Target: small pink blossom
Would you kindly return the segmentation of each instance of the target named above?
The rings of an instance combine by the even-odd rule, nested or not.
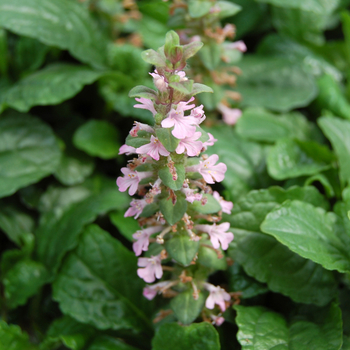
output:
[[[216,139],[215,139],[211,133],[207,133],[209,137],[209,141],[208,139],[207,141],[203,143],[203,147],[205,151],[207,148],[207,147],[211,146],[215,145],[213,144],[218,140]]]
[[[213,193],[213,197],[218,201],[221,206],[223,212],[229,214],[231,214],[231,211],[233,207],[233,203],[229,201],[224,200],[217,191],[214,191]]]
[[[196,122],[193,117],[187,116],[189,117],[183,116],[183,112],[179,112],[176,110],[172,109],[169,113],[167,117],[162,121],[161,125],[165,128],[169,128],[174,127],[172,131],[173,136],[179,139],[183,139],[187,137],[191,137],[195,132],[197,128],[193,125],[197,123]]]
[[[148,300],[152,300],[156,295],[167,287],[171,282],[167,281],[162,281],[164,282],[159,282],[153,285],[149,285],[144,288],[143,291],[143,296],[147,298]]]
[[[116,182],[119,188],[119,191],[124,192],[129,188],[128,192],[130,196],[134,195],[137,191],[139,182],[143,179],[149,177],[153,175],[153,172],[141,172],[133,171],[126,167],[122,167],[124,168],[121,168],[121,172],[126,176],[122,177],[118,177]]]
[[[174,74],[178,75],[180,78],[180,82],[185,81],[189,80],[188,79],[186,76],[186,73],[183,71],[179,71]]]
[[[212,315],[210,315],[213,321],[212,324],[216,325],[217,326],[221,326],[225,321],[224,317],[220,316]]]
[[[138,261],[138,266],[143,268],[141,268],[137,269],[137,272],[138,276],[148,283],[153,283],[157,277],[158,280],[162,277],[163,273],[160,255],[156,255],[158,256],[152,256],[149,258],[139,258]]]
[[[222,249],[225,250],[228,248],[229,244],[233,239],[234,237],[233,233],[228,231],[229,227],[230,229],[230,224],[227,222],[219,224],[218,226],[215,222],[213,225],[197,225],[195,226],[196,230],[203,232],[208,233],[211,242],[214,248],[217,249],[220,247],[220,243]]]
[[[225,301],[229,301],[231,298],[230,294],[229,294],[222,288],[218,286],[215,286],[211,284],[205,282],[204,286],[209,292],[210,293],[207,299],[205,304],[208,309],[213,309],[216,303],[220,308],[223,313],[226,309],[226,306]]]
[[[224,47],[226,49],[235,49],[243,53],[247,51],[247,48],[245,44],[242,40],[241,40],[234,42],[225,44]]]
[[[151,184],[152,189],[149,191],[151,192],[153,196],[157,195],[161,193],[161,189],[160,184],[161,186],[162,181],[159,177],[154,183],[153,185]]]
[[[135,219],[137,219],[142,212],[144,208],[147,204],[146,200],[142,199],[140,200],[133,200],[131,201],[130,206],[126,212],[125,211],[124,217],[129,217],[134,216]]]
[[[239,109],[235,108],[233,109],[226,106],[222,104],[219,104],[218,107],[223,116],[223,121],[228,125],[235,125],[238,120],[241,116],[242,115],[242,111]]]
[[[204,116],[203,105],[201,105],[193,109],[192,110],[190,116],[194,117],[197,122],[196,126],[197,125],[201,124],[206,118],[205,114]]]
[[[134,124],[133,128],[130,130],[129,134],[133,137],[137,137],[138,135],[138,131],[142,130],[147,132],[152,133],[154,132],[154,129],[148,125],[146,124],[140,123],[135,121]]]
[[[181,139],[176,149],[176,154],[181,154],[185,152],[186,149],[186,151],[188,156],[197,156],[201,151],[203,145],[201,141],[197,141],[201,136],[201,132],[195,132],[192,136]]]
[[[190,110],[195,107],[195,104],[188,105],[190,104],[189,103],[194,101],[194,97],[192,97],[186,102],[182,101],[177,104],[176,109],[177,112],[182,113],[187,110]],[[184,77],[185,73],[183,72],[183,78],[185,81]],[[180,75],[181,71],[177,74]]]
[[[155,70],[154,73],[149,73],[153,78],[153,82],[157,89],[162,92],[166,91],[168,87],[168,83],[165,80],[164,76],[159,75],[157,70]]]
[[[165,148],[159,140],[159,139],[151,135],[150,143],[142,146],[136,149],[136,152],[140,154],[146,154],[158,161],[160,159],[160,155],[165,156],[167,156],[171,153],[165,149]]]
[[[141,103],[142,104],[138,104],[134,105],[134,108],[145,109],[150,111],[153,115],[154,117],[157,113],[157,112],[154,107],[153,101],[149,99],[142,97],[140,98],[135,98],[136,101]]]
[[[149,239],[152,234],[162,231],[163,226],[154,226],[141,230],[138,231],[131,236],[137,241],[133,243],[133,249],[134,251],[136,256],[137,256],[141,255],[142,251],[147,251],[148,249],[149,243]]]
[[[202,194],[196,193],[194,189],[190,189],[189,187],[184,187],[180,190],[186,195],[186,199],[189,203],[193,203],[195,201],[201,201],[202,199]]]
[[[125,144],[121,146],[119,150],[119,155],[124,154],[128,155],[136,153],[136,148],[132,147],[133,146],[129,146]]]

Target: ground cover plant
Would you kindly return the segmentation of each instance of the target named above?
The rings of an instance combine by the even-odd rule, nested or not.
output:
[[[1,291],[0,350],[91,350],[266,349],[329,350],[350,349],[350,84],[350,16],[348,0],[240,0],[232,1],[33,0],[0,0],[0,189]]]

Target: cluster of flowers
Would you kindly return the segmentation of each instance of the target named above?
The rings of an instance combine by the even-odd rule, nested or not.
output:
[[[176,261],[167,242],[173,237],[186,232],[188,240],[200,244],[209,238],[214,251],[222,258],[221,249],[226,250],[233,239],[233,234],[228,231],[230,226],[227,222],[219,224],[222,212],[230,214],[233,204],[225,200],[208,185],[223,181],[227,168],[224,163],[218,163],[218,155],[199,155],[218,140],[198,126],[206,119],[203,109],[203,105],[195,106],[193,97],[186,95],[172,87],[171,80],[179,83],[189,81],[184,71],[156,66],[157,68],[152,75],[154,84],[158,91],[147,89],[147,95],[141,93],[134,107],[148,110],[152,113],[155,120],[154,126],[135,122],[125,145],[120,148],[120,154],[137,155],[121,171],[124,176],[118,177],[117,182],[120,191],[127,191],[132,196],[137,194],[141,199],[133,199],[124,217],[134,216],[142,228],[134,234],[133,249],[137,257],[149,250],[150,244],[159,245],[158,254],[139,258],[137,275],[149,284],[163,277],[164,270],[172,273],[170,279],[146,286],[143,295],[151,301],[159,292],[165,296],[176,296],[186,285],[192,288],[194,300],[197,300],[201,289],[209,292],[205,305],[207,312],[207,319],[212,319],[215,324],[220,325],[224,320],[221,313],[225,311],[230,302],[231,296],[224,289],[197,278],[191,269],[198,257],[198,248],[188,266]],[[189,207],[196,202],[201,206],[205,206],[210,195],[219,208],[216,216],[196,212],[195,206]],[[173,215],[169,215],[169,210],[183,213],[180,219],[174,222]],[[220,308],[219,315],[213,313],[216,304]],[[170,206],[159,205],[163,201],[170,202]],[[172,262],[179,267],[168,266]],[[186,204],[179,207],[177,202]],[[185,169],[181,173],[180,165]],[[157,208],[152,211],[146,208]],[[186,199],[182,203],[180,197]],[[213,224],[205,224],[206,220]]]

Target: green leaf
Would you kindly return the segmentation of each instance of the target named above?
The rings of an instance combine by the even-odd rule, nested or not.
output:
[[[80,205],[74,205],[67,208],[62,215],[58,219],[55,212],[49,212],[42,217],[38,229],[36,230],[37,248],[37,254],[38,258],[47,268],[51,273],[55,273],[57,270],[63,257],[69,250],[74,249],[78,242],[79,236],[83,228],[83,226],[94,221],[98,215],[109,211],[113,209],[123,209],[128,205],[129,201],[128,197],[124,194],[115,189],[115,191],[108,190],[96,195],[91,196],[80,202]]]
[[[210,323],[202,322],[204,323],[199,323],[188,326],[181,326],[175,323],[168,323],[161,326],[152,341],[152,350],[182,350],[186,349],[197,350],[220,350],[219,336],[214,327]]]
[[[330,76],[337,81],[342,81],[342,73],[335,65],[326,60],[322,54],[312,50],[311,48],[298,42],[287,36],[275,34],[270,34],[265,37],[259,45],[257,54],[282,57],[287,58],[293,62],[302,65],[308,72],[317,77],[322,76],[325,74]],[[319,89],[319,93],[322,94],[322,89],[326,92],[331,90],[332,88],[328,90],[327,84],[320,84],[320,81],[316,81]],[[321,80],[324,81],[330,78],[321,78]],[[326,46],[322,46],[323,49],[327,49]],[[324,97],[329,100],[327,95],[327,98],[323,92]],[[317,96],[316,100],[318,100]]]
[[[123,212],[117,211],[119,212],[112,212],[109,216],[110,219],[114,226],[116,226],[121,234],[127,239],[132,242],[133,242],[133,240],[132,236],[136,231],[140,230],[140,227],[137,221],[132,217],[124,217],[124,212]]]
[[[34,344],[29,343],[29,337],[27,333],[22,333],[20,327],[13,325],[7,325],[4,321],[0,321],[0,348],[8,350],[33,350],[38,349]]]
[[[63,313],[72,317],[80,322],[90,324],[100,329],[130,329],[136,332],[150,326],[148,319],[142,310],[144,301],[139,297],[142,293],[143,282],[136,275],[135,270],[137,258],[118,241],[97,226],[91,224],[83,233],[77,249],[69,254],[62,267],[53,285],[53,297],[58,302]]]
[[[193,86],[192,92],[192,96],[194,96],[201,93],[212,93],[214,92],[212,88],[206,85],[197,83],[194,83]]]
[[[242,267],[238,262],[234,262],[234,264],[228,267],[227,272],[228,277],[229,281],[229,291],[240,292],[243,299],[254,297],[261,294],[268,292],[267,286],[257,281],[253,278],[247,275],[244,271]]]
[[[265,162],[266,156],[266,151],[264,147],[256,143],[246,141],[237,135],[233,129],[222,125],[206,129],[218,140],[213,146],[209,147],[206,153],[219,155],[219,161],[227,164],[227,170],[223,184],[230,192],[231,200],[236,200],[240,196],[248,192],[253,188],[268,187],[271,181],[267,174]]]
[[[106,53],[106,40],[86,9],[80,4],[76,2],[68,0],[54,0],[50,1],[32,0],[0,0],[0,25],[5,28],[17,34],[32,37],[47,45],[58,47],[63,50],[67,49],[76,58],[95,67],[100,68],[105,67]]]
[[[196,262],[204,266],[214,270],[226,270],[227,268],[227,263],[225,258],[222,252],[220,253],[222,254],[221,258],[219,258],[217,252],[211,248],[211,244],[209,241],[203,242],[203,240],[201,240],[201,244],[198,251],[198,258]],[[203,243],[204,243],[209,246],[204,246]]]
[[[106,121],[98,120],[90,120],[84,124],[77,129],[73,137],[73,142],[76,147],[81,150],[84,151],[91,156],[97,156],[104,159],[110,159],[116,157],[118,153],[120,145],[118,141],[118,132],[114,125]]]
[[[136,86],[132,89],[130,91],[128,96],[131,97],[141,97],[149,99],[154,99],[158,96],[157,95],[156,91],[148,87],[139,85],[140,86]]]
[[[212,195],[208,194],[204,194],[203,197],[207,199],[207,203],[204,205],[201,204],[201,201],[195,201],[191,204],[189,206],[191,209],[196,211],[202,214],[213,214],[218,212],[221,210],[221,206],[219,203]]]
[[[349,136],[350,130],[350,122],[334,117],[321,117],[318,121],[319,126],[330,141],[339,160],[340,172],[340,177],[344,185],[350,182],[350,140]]]
[[[288,324],[284,317],[263,307],[256,307],[234,306],[237,313],[236,321],[239,328],[237,338],[241,345],[243,350],[256,350],[261,349],[268,350],[276,349],[321,350],[340,349],[342,342],[342,329],[341,312],[338,306],[334,302],[330,306],[322,309],[317,309],[312,313],[301,312]]]
[[[84,348],[91,339],[96,334],[96,330],[92,327],[84,324],[79,323],[70,317],[68,316],[63,316],[53,322],[47,332],[47,336],[43,343],[45,347],[52,348],[51,344],[56,344],[57,342],[61,342],[70,349],[75,350],[80,350]]]
[[[228,254],[243,267],[246,272],[261,282],[267,283],[270,290],[281,293],[288,296],[297,302],[308,303],[314,303],[318,305],[325,305],[333,299],[336,286],[335,278],[331,272],[324,269],[319,265],[309,260],[304,259],[271,237],[260,232],[260,225],[271,210],[288,199],[297,199],[327,208],[329,203],[319,194],[315,187],[294,187],[287,190],[277,187],[272,187],[266,190],[252,191],[236,203],[230,216],[226,218],[230,223],[231,229],[235,236]]]
[[[32,231],[34,227],[34,222],[33,218],[29,215],[19,210],[16,206],[8,204],[8,202],[5,206],[5,201],[0,201],[0,205],[1,209],[0,214],[0,228],[8,237],[11,240],[19,246],[23,246],[23,235],[27,233]]]
[[[159,201],[159,207],[165,219],[168,223],[169,225],[173,225],[177,223],[177,222],[181,220],[187,209],[187,202],[184,196],[179,194],[178,193],[177,198],[175,205],[173,205],[172,200],[171,198],[164,198]]]
[[[221,60],[221,45],[220,45],[214,41],[210,41],[203,46],[199,53],[199,57],[200,57],[205,67],[209,70],[215,70],[218,66]]]
[[[121,340],[111,336],[106,335],[102,335],[95,338],[87,349],[88,350],[137,350],[136,348],[129,345],[125,343]]]
[[[194,241],[190,240],[189,234],[186,232],[178,232],[173,235],[173,237],[166,241],[166,249],[171,258],[175,259],[179,263],[185,266],[189,266],[198,251],[199,247],[199,241]]]
[[[83,152],[79,151],[72,147],[68,146],[66,150],[62,155],[59,166],[56,170],[54,174],[57,179],[64,185],[74,185],[82,183],[87,177],[91,175],[95,167],[94,159]]]
[[[163,145],[166,149],[166,150],[170,152],[174,152],[176,149],[178,145],[180,140],[174,137],[171,132],[172,131],[171,129],[173,128],[159,128],[156,130],[156,134],[158,138]]]
[[[350,236],[344,227],[339,227],[339,218],[333,213],[326,213],[323,209],[315,207],[307,203],[295,200],[293,201],[287,201],[280,206],[270,212],[261,226],[262,231],[273,236],[291,250],[305,258],[310,259],[330,270],[337,270],[341,272],[350,272],[350,253],[344,248],[350,246]]]
[[[185,95],[190,95],[192,92],[193,84],[193,80],[185,80],[187,81],[177,82],[172,82],[168,85],[177,91]]]
[[[304,175],[312,175],[331,168],[335,158],[331,151],[325,146],[312,141],[302,141],[285,138],[277,141],[275,145],[270,150],[267,160],[268,171],[271,176],[277,180],[281,180],[289,178],[298,177]]]
[[[186,60],[193,56],[203,47],[203,43],[199,41],[193,41],[188,44],[183,46],[183,59]],[[198,84],[201,85],[203,84]],[[195,83],[194,85],[196,85]]]
[[[247,55],[238,65],[244,74],[238,77],[237,83],[239,92],[244,96],[242,103],[243,106],[265,107],[275,111],[286,112],[294,108],[307,106],[317,95],[317,87],[314,79],[309,73],[305,72],[299,64],[293,64],[287,59],[278,57],[256,56],[258,55],[251,56]]]
[[[50,127],[38,119],[32,116],[15,113],[10,113],[5,115],[0,116],[0,197],[11,195],[20,188],[24,187],[36,182],[55,171],[59,164],[61,154],[56,140]]]
[[[312,134],[312,126],[302,114],[294,113],[279,115],[273,114],[264,109],[258,108],[247,108],[243,113],[242,117],[238,120],[236,128],[238,134],[243,137],[255,141],[270,142],[274,142],[281,138],[287,137],[302,140],[308,140]]]
[[[32,74],[27,76],[14,85],[5,95],[5,103],[17,110],[23,112],[27,112],[31,107],[39,105],[53,105],[58,104],[76,95],[86,84],[90,84],[97,80],[102,74],[87,67],[67,64],[54,64]],[[0,8],[1,10],[1,1]]]
[[[189,0],[188,7],[189,15],[193,18],[198,18],[203,16],[209,13],[210,10],[213,5],[211,1],[207,0]]]
[[[142,59],[146,62],[152,64],[152,65],[161,67],[165,66],[165,58],[162,57],[159,53],[152,49],[148,49],[148,50],[143,51],[141,55]]]
[[[325,109],[329,110],[337,116],[341,117],[345,119],[350,119],[350,105],[345,97],[342,92],[339,85],[332,76],[328,75],[324,75],[317,80],[319,89],[319,93],[315,101],[316,105],[321,109],[319,110]]]
[[[199,293],[198,299],[196,301],[193,297],[193,289],[188,290],[180,293],[175,298],[171,299],[170,306],[178,320],[185,325],[192,323],[199,315],[202,310],[205,301],[205,297],[203,293]]]
[[[174,181],[172,175],[169,170],[168,166],[162,167],[164,168],[159,169],[158,174],[163,183],[171,189],[175,191],[179,190],[182,188],[184,180],[185,180],[185,169],[183,164],[175,164],[175,167],[177,176],[177,180]]]
[[[46,268],[40,263],[27,259],[23,259],[14,265],[11,269],[7,271],[3,278],[3,282],[5,290],[6,305],[10,308],[15,308],[26,303],[28,298],[36,294],[41,287],[48,281],[48,274]]]
[[[149,143],[150,143],[150,135],[148,132],[144,131],[139,131],[137,135],[139,136],[135,137],[134,137],[129,134],[126,139],[126,145],[131,146],[135,148],[137,148]]]
[[[222,18],[230,17],[233,16],[242,10],[242,7],[229,1],[216,1],[215,6],[216,7],[220,9],[219,17]]]

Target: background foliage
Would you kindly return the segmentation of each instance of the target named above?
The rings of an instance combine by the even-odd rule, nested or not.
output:
[[[229,167],[222,187],[216,187],[235,203],[232,214],[225,217],[236,236],[228,251],[229,267],[211,277],[214,282],[225,285],[230,292],[240,292],[240,303],[225,313],[226,322],[218,329],[207,323],[197,323],[184,327],[174,322],[174,316],[159,317],[160,310],[169,310],[169,303],[159,299],[151,302],[142,297],[143,281],[136,276],[136,259],[131,251],[132,234],[139,228],[135,219],[122,217],[130,199],[116,189],[115,180],[125,159],[117,154],[134,120],[150,121],[149,112],[133,108],[134,101],[128,97],[129,90],[137,85],[152,86],[148,73],[152,68],[141,60],[142,49],[163,46],[166,31],[182,27],[170,13],[173,2],[141,1],[136,8],[118,0],[0,0],[0,181],[1,299],[0,348],[9,350],[60,349],[85,350],[270,349],[327,350],[350,349],[350,222],[348,217],[350,208],[350,13],[346,10],[349,0],[235,0],[241,10],[222,21],[237,25],[236,38],[246,41],[248,51],[237,65],[243,72],[238,78],[236,90],[241,93],[243,114],[234,128],[217,121],[212,97],[202,98],[213,124],[206,127],[219,140],[212,148]],[[191,17],[205,16],[210,9],[211,1],[189,0]],[[217,46],[203,51],[200,57],[208,69],[215,69]],[[157,316],[162,321],[152,323]]]

